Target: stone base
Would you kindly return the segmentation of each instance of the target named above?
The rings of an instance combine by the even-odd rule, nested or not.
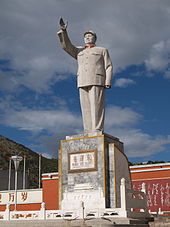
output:
[[[60,209],[67,211],[75,210],[81,208],[83,202],[85,208],[90,209],[100,209],[120,207],[120,187],[121,179],[125,177],[129,189],[131,189],[131,184],[129,168],[127,159],[123,149],[123,143],[117,138],[97,131],[95,134],[88,134],[86,138],[84,134],[71,136],[67,136],[66,140],[62,140],[59,155],[59,164],[60,184]]]

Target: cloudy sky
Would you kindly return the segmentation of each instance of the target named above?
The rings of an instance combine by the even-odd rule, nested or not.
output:
[[[56,33],[59,29],[58,22],[61,15],[68,23],[68,30],[72,43],[76,45],[83,45],[83,32],[87,30],[94,30],[98,37],[97,45],[108,48],[114,67],[114,73],[112,89],[107,90],[106,99],[106,111],[105,132],[119,138],[125,144],[125,151],[130,161],[170,160],[170,59],[170,0],[162,0],[71,0],[0,0],[0,7],[0,134],[9,138],[49,157],[54,157],[58,148],[60,139],[64,139],[66,135],[82,133],[82,125],[78,90],[76,86],[76,77],[77,63],[61,49]]]

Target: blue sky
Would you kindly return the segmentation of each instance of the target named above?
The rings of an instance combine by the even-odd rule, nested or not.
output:
[[[135,0],[91,0],[90,5],[87,0],[9,0],[2,0],[0,10],[0,130],[0,134],[26,146],[48,157],[55,157],[58,149],[60,139],[64,139],[66,135],[78,134],[82,132],[82,124],[78,90],[76,86],[76,77],[77,63],[61,49],[56,33],[59,29],[58,22],[61,16],[68,21],[68,31],[72,42],[76,45],[83,45],[83,32],[90,29],[96,31],[98,39],[96,45],[108,48],[114,67],[114,74],[112,88],[106,91],[106,109],[105,132],[119,138],[124,144],[126,153],[130,161],[139,162],[151,160],[159,160],[170,161],[170,125],[169,121],[170,111],[169,99],[170,95],[170,31],[169,27],[170,21],[170,0],[145,0],[141,1]]]

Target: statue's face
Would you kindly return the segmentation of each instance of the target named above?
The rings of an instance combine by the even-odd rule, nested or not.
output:
[[[89,45],[90,44],[95,44],[96,39],[94,35],[90,33],[86,33],[88,34],[85,34],[84,39],[85,44]]]

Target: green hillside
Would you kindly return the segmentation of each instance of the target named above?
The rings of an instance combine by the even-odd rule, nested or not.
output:
[[[15,142],[5,137],[1,136],[0,137],[0,170],[8,170],[9,166],[9,158],[14,155],[18,154],[18,155],[22,156],[26,155],[26,171],[28,175],[29,185],[31,186],[28,188],[37,188],[38,186],[38,180],[39,158],[39,154],[22,145]],[[43,157],[42,156],[41,163],[41,172],[44,173],[53,172],[57,172],[57,165],[58,163],[56,159],[50,159]],[[19,167],[19,171],[23,171],[23,162],[22,160]],[[14,169],[14,165],[12,161],[12,169]]]

